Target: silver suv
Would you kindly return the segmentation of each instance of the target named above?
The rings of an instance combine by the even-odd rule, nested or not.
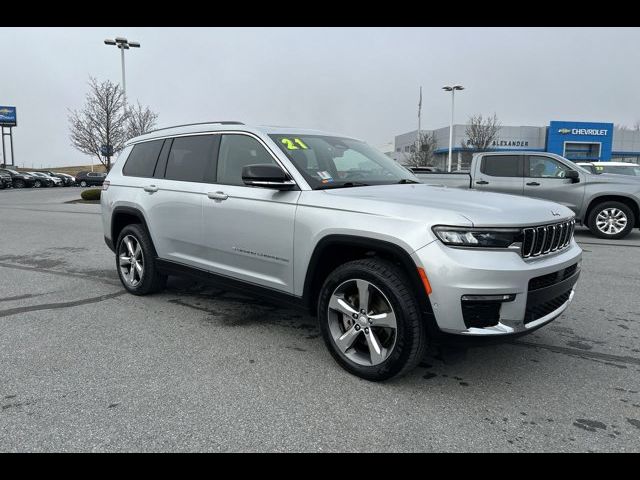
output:
[[[569,306],[580,271],[581,251],[573,239],[574,213],[559,204],[517,196],[471,191],[421,184],[412,173],[362,141],[335,134],[283,127],[250,127],[238,122],[219,122],[160,129],[129,141],[105,181],[101,199],[105,242],[114,251],[117,271],[126,290],[138,296],[162,290],[169,274],[185,274],[315,312],[325,341],[334,359],[347,370],[368,380],[382,380],[408,371],[420,362],[428,343],[472,338],[479,341],[528,333],[558,317]]]

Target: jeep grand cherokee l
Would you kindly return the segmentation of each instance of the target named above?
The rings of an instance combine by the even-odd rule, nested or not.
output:
[[[560,316],[571,302],[580,270],[581,250],[573,239],[574,215],[569,209],[552,202],[502,194],[462,190],[423,184],[409,171],[362,141],[336,134],[282,127],[250,127],[234,121],[164,128],[130,140],[104,182],[101,203],[105,241],[115,254],[115,266],[124,287],[135,296],[162,290],[169,274],[188,274],[228,288],[235,288],[287,304],[301,306],[317,315],[325,343],[335,360],[349,372],[370,380],[382,380],[408,371],[420,362],[428,342],[466,337],[507,338],[532,331]]]

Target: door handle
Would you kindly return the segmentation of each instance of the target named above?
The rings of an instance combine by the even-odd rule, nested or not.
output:
[[[525,184],[528,186],[540,186],[540,183],[536,182],[530,182]]]
[[[145,191],[150,193],[154,193],[158,191],[158,187],[154,185],[147,185],[149,186],[145,186],[144,189]]]
[[[475,183],[480,185],[484,185],[489,184],[489,182],[482,180],[478,181],[475,182]]]
[[[223,192],[219,191],[217,192],[211,192],[207,193],[208,198],[215,200],[226,200],[229,196]]]

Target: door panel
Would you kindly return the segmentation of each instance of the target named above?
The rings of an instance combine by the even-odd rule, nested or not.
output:
[[[206,265],[212,272],[229,276],[293,293],[293,246],[295,214],[300,191],[281,191],[259,188],[213,184],[208,186],[208,193],[223,192],[228,198],[220,200],[204,195],[204,242],[206,246]]]
[[[472,183],[472,189],[503,193],[521,195],[523,194],[523,156],[519,155],[497,155],[483,155],[478,163],[476,163],[476,170]]]

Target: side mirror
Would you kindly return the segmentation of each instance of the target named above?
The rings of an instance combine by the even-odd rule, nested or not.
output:
[[[296,187],[296,183],[278,166],[273,164],[256,164],[244,166],[242,170],[242,180],[245,185],[250,186],[275,189],[280,190],[290,190]]]
[[[580,180],[579,174],[577,171],[573,170],[567,170],[564,177],[572,180],[572,183],[578,183]]]

